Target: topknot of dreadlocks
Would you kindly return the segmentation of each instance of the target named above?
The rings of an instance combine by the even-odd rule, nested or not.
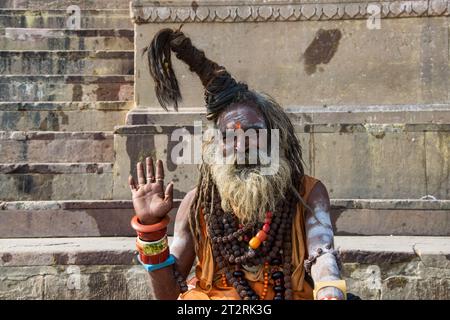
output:
[[[206,57],[203,51],[198,49],[192,44],[191,40],[187,37],[179,30],[175,31],[167,28],[159,31],[155,36],[147,50],[149,59],[150,71],[152,77],[155,81],[155,85],[156,95],[161,105],[166,109],[166,105],[173,104],[177,110],[177,104],[181,99],[181,95],[176,77],[172,67],[170,56],[170,51],[174,52],[177,58],[181,60],[187,64],[191,72],[195,72],[199,77],[205,89],[205,99],[207,111],[207,118],[211,120],[216,118],[221,111],[239,97],[241,93],[247,92],[249,87],[244,83],[238,82],[227,72],[225,68],[210,60]]]
[[[216,75],[205,88],[205,99],[207,110],[207,118],[210,119],[216,118],[220,112],[233,102],[235,102],[240,95],[248,91],[248,87],[246,83],[238,82],[224,69],[218,71]]]

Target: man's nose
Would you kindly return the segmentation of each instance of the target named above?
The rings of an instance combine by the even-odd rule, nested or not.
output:
[[[249,150],[250,146],[249,139],[246,138],[242,139],[235,138],[234,145],[235,152],[236,151],[245,151],[245,152]]]

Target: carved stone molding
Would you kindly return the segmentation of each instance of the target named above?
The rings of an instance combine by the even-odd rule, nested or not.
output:
[[[221,23],[232,22],[252,22],[285,21],[332,20],[367,19],[372,17],[389,18],[444,16],[450,16],[450,0],[376,1],[365,1],[339,2],[338,0],[334,3],[325,2],[321,3],[300,3],[293,1],[280,2],[254,1],[223,1],[199,3],[194,1],[178,2],[171,1],[165,2],[134,0],[131,6],[131,15],[134,22],[138,24],[147,23],[186,23],[217,22]]]

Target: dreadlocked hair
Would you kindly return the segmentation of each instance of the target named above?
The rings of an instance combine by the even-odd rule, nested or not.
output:
[[[167,105],[173,104],[176,111],[178,108],[178,102],[181,101],[181,95],[177,79],[172,68],[170,42],[172,40],[173,32],[171,29],[163,29],[157,33],[149,46],[143,50],[143,54],[147,53],[151,77],[154,79],[156,96],[161,106],[167,111]]]
[[[193,200],[191,204],[189,216],[189,222],[191,233],[193,236],[194,242],[195,252],[198,252],[199,244],[201,240],[201,233],[200,216],[202,208],[207,204],[205,203],[210,203],[212,195],[213,189],[213,180],[209,169],[204,163],[200,165],[196,192]]]
[[[295,135],[295,131],[291,121],[282,107],[269,95],[250,90],[245,92],[241,92],[236,95],[230,105],[237,103],[250,105],[258,108],[264,117],[268,128],[279,130],[280,144],[280,149],[284,151],[285,156],[288,161],[292,171],[292,179],[290,185],[290,190],[296,199],[303,204],[306,208],[310,210],[306,203],[298,191],[303,189],[302,180],[304,173],[304,163],[302,157],[302,150],[299,141]],[[194,239],[195,247],[197,253],[198,244],[201,240],[201,233],[200,218],[201,210],[209,210],[206,206],[210,204],[214,187],[214,182],[209,165],[203,162],[199,168],[199,174],[196,192],[190,210],[190,226]],[[218,114],[213,118],[217,120]]]
[[[210,60],[206,57],[203,51],[198,49],[194,46],[189,38],[185,36],[180,27],[178,30],[174,30],[166,28],[161,30],[156,34],[148,47],[144,49],[143,54],[147,53],[150,73],[155,83],[155,90],[156,96],[161,106],[167,111],[167,106],[172,104],[177,111],[178,105],[182,98],[177,79],[172,66],[171,55],[171,51],[176,52],[176,57],[184,62],[188,65],[191,72],[195,72],[199,77],[205,89],[205,100],[208,113],[207,114],[208,119],[212,118],[229,104],[237,93],[243,91],[247,91],[247,85],[243,83],[239,83],[227,72],[225,68]]]

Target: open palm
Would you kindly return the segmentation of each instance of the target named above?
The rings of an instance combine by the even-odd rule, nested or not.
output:
[[[158,222],[169,213],[173,206],[173,182],[169,183],[164,192],[164,170],[162,161],[158,160],[156,164],[156,175],[155,175],[153,162],[152,158],[148,157],[146,159],[146,174],[145,176],[143,162],[137,162],[137,172],[138,184],[136,184],[132,176],[130,175],[128,180],[132,195],[132,199],[135,212],[142,224],[153,224]]]

